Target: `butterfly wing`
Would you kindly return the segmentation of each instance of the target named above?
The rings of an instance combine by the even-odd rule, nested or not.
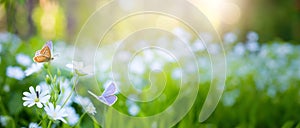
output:
[[[46,45],[41,49],[40,54],[49,58],[49,60],[52,56],[51,55],[51,51],[49,47],[49,46]]]
[[[50,50],[51,53],[53,53],[53,45],[52,41],[47,41],[46,44],[46,46],[48,46]],[[52,54],[51,58],[53,56]]]
[[[53,51],[53,45],[52,41],[47,41],[45,45],[48,46],[51,51]]]
[[[38,50],[37,52],[36,50],[35,56],[39,56],[41,51],[42,50]]]
[[[113,95],[105,96],[106,97],[102,96],[98,96],[90,91],[87,92],[90,94],[98,100],[105,104],[109,106],[112,106],[117,100],[118,99],[117,96]]]
[[[114,94],[118,91],[117,90],[116,86],[114,82],[111,82],[109,86],[105,89],[101,96],[106,97],[104,96],[109,96]]]
[[[36,56],[32,59],[36,62],[41,63],[42,62],[46,62],[50,60],[51,59],[47,57],[42,55],[37,55],[39,56]]]
[[[106,97],[100,96],[99,99],[100,101],[109,106],[112,106],[117,100],[118,99],[117,96],[113,95],[109,95],[111,96],[104,96]]]

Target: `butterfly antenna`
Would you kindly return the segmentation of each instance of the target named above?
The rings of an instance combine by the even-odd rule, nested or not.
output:
[[[59,55],[61,54],[57,53],[52,56],[54,57],[59,57]]]
[[[88,93],[98,99],[98,96],[93,93],[92,92],[88,90]]]

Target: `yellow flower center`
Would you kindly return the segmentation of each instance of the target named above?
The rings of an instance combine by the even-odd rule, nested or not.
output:
[[[35,100],[35,102],[39,102],[39,98],[35,98],[34,102]]]
[[[53,114],[53,118],[56,118],[57,117],[57,113],[55,111]]]

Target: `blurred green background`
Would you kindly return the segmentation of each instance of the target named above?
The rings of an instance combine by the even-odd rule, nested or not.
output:
[[[234,31],[239,31],[241,39],[244,39],[244,35],[249,31],[256,31],[260,36],[260,42],[266,42],[277,39],[278,40],[288,41],[292,43],[297,43],[300,39],[299,35],[300,31],[300,2],[297,0],[276,1],[266,0],[216,0],[207,1],[203,0],[191,0],[191,2],[205,13],[208,17],[212,17],[212,23],[215,24],[218,32],[223,33]],[[108,0],[89,0],[85,2],[78,0],[71,0],[62,1],[50,0],[53,2],[47,2],[47,0],[1,0],[0,13],[0,31],[8,31],[19,35],[23,39],[27,40],[31,37],[39,35],[45,38],[58,39],[62,39],[68,41],[72,41],[86,20],[97,8],[101,7],[109,2]],[[130,2],[124,2],[124,4],[130,4]],[[53,30],[48,29],[44,26],[47,26]]]
[[[224,46],[226,53],[227,65],[227,75],[225,91],[222,98],[213,114],[204,122],[200,123],[197,119],[210,85],[209,73],[210,69],[203,69],[202,74],[207,75],[201,83],[196,101],[192,108],[184,118],[174,126],[182,128],[195,127],[300,127],[300,34],[300,0],[273,1],[269,0],[191,0],[189,1],[205,13],[219,33],[224,42]],[[32,116],[32,111],[23,107],[21,99],[23,91],[27,90],[30,85],[39,83],[44,80],[38,73],[20,80],[7,77],[7,68],[10,66],[19,66],[24,71],[27,67],[18,63],[14,58],[20,53],[33,57],[35,50],[40,48],[46,40],[53,40],[57,42],[66,42],[59,46],[69,47],[75,41],[76,37],[82,26],[90,15],[98,8],[104,6],[109,0],[67,0],[63,1],[53,0],[0,0],[0,33],[10,33],[9,36],[1,36],[0,81],[0,105],[0,115],[9,117],[7,128],[15,125],[17,127],[26,126],[33,121],[38,121],[38,117]],[[156,105],[165,105],[157,109],[151,109],[147,106],[139,105],[140,111],[135,115],[140,116],[150,115],[158,112],[170,104],[173,99],[168,102],[157,102]],[[120,100],[114,107],[123,113],[130,114],[128,106],[124,107],[126,97],[120,95]],[[178,87],[171,88],[174,84],[164,93],[171,97],[177,93]],[[113,36],[118,36],[127,31],[121,28],[126,28],[131,25],[122,24],[120,29],[121,31],[115,31]],[[82,126],[89,127],[93,124],[89,118],[85,117]],[[82,114],[79,105],[74,105],[78,113]],[[119,0],[124,6],[131,3],[124,0]],[[168,81],[173,81],[172,74],[167,74]],[[201,58],[203,63],[209,63],[208,58]],[[145,128],[152,124],[145,123]],[[2,122],[0,127],[5,127]],[[65,70],[62,74],[67,74]],[[183,13],[189,14],[188,11]]]

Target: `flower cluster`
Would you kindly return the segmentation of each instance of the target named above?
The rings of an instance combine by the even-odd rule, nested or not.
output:
[[[119,90],[130,92],[127,98],[122,97],[119,103],[115,106],[118,110],[131,116],[145,116],[165,110],[163,107],[174,102],[169,97],[174,97],[176,91],[182,88],[191,86],[177,86],[178,83],[188,83],[190,79],[183,79],[186,73],[194,73],[196,69],[190,66],[183,53],[180,53],[182,48],[174,44],[178,44],[174,40],[167,37],[158,38],[157,42],[170,48],[173,52],[175,57],[162,50],[152,49],[147,49],[136,55],[128,51],[122,51],[115,56],[114,61],[110,57],[113,53],[112,46],[101,47],[96,53],[98,61],[95,62],[95,66],[86,65],[82,62],[75,61],[68,55],[62,55],[58,57],[53,56],[53,51],[50,57],[44,59],[41,52],[34,57],[40,56],[44,63],[34,63],[30,56],[26,55],[27,51],[19,52],[16,47],[21,45],[20,40],[15,36],[8,34],[0,35],[0,39],[4,36],[8,36],[13,39],[12,41],[0,40],[0,53],[8,52],[15,56],[10,56],[11,61],[6,61],[4,56],[0,56],[0,65],[5,65],[3,73],[5,77],[0,79],[1,82],[5,81],[0,91],[5,93],[2,99],[24,99],[20,104],[9,102],[8,105],[13,106],[22,106],[23,102],[22,112],[26,114],[30,113],[33,109],[37,116],[33,116],[26,124],[30,127],[45,127],[51,124],[58,127],[65,125],[73,127],[79,126],[83,116],[87,113],[96,117],[99,114],[103,114],[98,107],[95,107],[92,101],[97,100],[104,103],[114,103],[105,99],[105,96],[113,96],[116,92],[98,96],[96,91],[92,90],[93,95],[85,94],[96,97],[96,98],[80,95],[74,95],[75,85],[83,85],[88,87],[89,83],[79,82],[79,78],[85,78],[94,74],[97,82],[103,83],[103,88],[107,88],[111,82],[107,79],[114,79],[116,83],[122,83],[122,77],[127,76],[134,88],[141,91],[149,89],[149,85],[153,84],[150,78],[159,82],[166,77],[171,87],[165,90],[157,100],[153,101],[153,106],[164,106],[162,107],[154,107],[137,102],[131,99],[146,96],[151,96],[153,95],[137,93],[125,87]],[[238,41],[239,36],[233,32],[224,34],[223,41],[226,52],[227,70],[226,90],[223,94],[220,104],[219,109],[224,110],[229,113],[226,109],[235,107],[239,108],[244,101],[258,106],[262,105],[259,100],[265,101],[269,104],[277,105],[277,109],[281,110],[280,106],[286,107],[284,103],[279,103],[281,96],[296,103],[287,107],[297,107],[299,94],[299,87],[296,86],[300,79],[300,47],[286,42],[273,42],[270,44],[263,44],[259,43],[259,35],[254,32],[249,32],[243,42]],[[205,55],[209,54],[214,55],[223,54],[221,46],[214,43],[214,37],[209,33],[200,33],[201,39],[193,39],[190,33],[181,28],[175,28],[173,33],[190,46],[190,49],[195,55],[200,57],[195,58],[201,74],[201,87],[207,88],[212,80],[211,72],[212,70],[210,57]],[[128,62],[126,75],[121,72],[111,72],[111,66],[116,59],[119,62]],[[8,127],[12,120],[7,113],[0,114],[0,125],[4,127]],[[20,84],[19,89],[23,91],[23,95],[19,96],[4,96],[16,88],[13,84]],[[58,51],[72,51],[73,46],[69,46],[63,43],[56,43]],[[163,71],[163,76],[159,78],[150,73],[161,73],[158,71]],[[204,98],[206,93],[200,92],[198,98]],[[20,109],[17,107],[9,111],[17,113]],[[256,103],[248,99],[248,95],[254,98]],[[151,89],[160,90],[155,86],[151,86]],[[124,69],[123,65],[114,67]],[[200,102],[196,100],[195,104],[200,106]],[[176,62],[183,62],[182,65],[177,65]],[[153,127],[159,125],[153,121]],[[290,97],[284,97],[289,92]],[[78,89],[80,93],[84,89]],[[12,48],[7,49],[10,44]],[[86,54],[83,50],[81,54]],[[1,93],[0,102],[3,95]],[[79,111],[82,107],[84,111]],[[144,44],[149,42],[143,41]],[[217,115],[220,117],[224,115]]]
[[[36,105],[39,110],[43,108],[43,112],[50,118],[48,125],[54,122],[56,125],[61,121],[71,126],[75,126],[80,121],[79,116],[76,111],[72,106],[72,103],[76,103],[82,106],[86,111],[92,115],[96,114],[96,110],[93,104],[88,98],[84,98],[80,96],[74,97],[73,93],[76,85],[80,76],[93,75],[91,66],[83,67],[83,62],[79,62],[73,61],[72,64],[65,65],[72,70],[71,74],[72,78],[70,80],[65,77],[61,76],[61,72],[58,68],[56,74],[53,74],[51,68],[52,54],[52,41],[46,43],[43,48],[36,53],[34,60],[38,63],[32,63],[28,56],[23,54],[19,54],[16,58],[18,63],[28,68],[23,72],[20,67],[8,67],[7,72],[7,76],[20,80],[24,79],[26,75],[29,76],[36,72],[38,72],[44,68],[47,73],[44,82],[42,82],[34,88],[33,86],[29,86],[29,92],[23,92],[24,97],[22,98],[24,101],[22,106],[32,107]],[[29,127],[39,127],[39,124],[31,123]],[[50,58],[44,58],[48,56]],[[45,51],[47,52],[40,52]],[[40,115],[43,116],[43,114]]]

